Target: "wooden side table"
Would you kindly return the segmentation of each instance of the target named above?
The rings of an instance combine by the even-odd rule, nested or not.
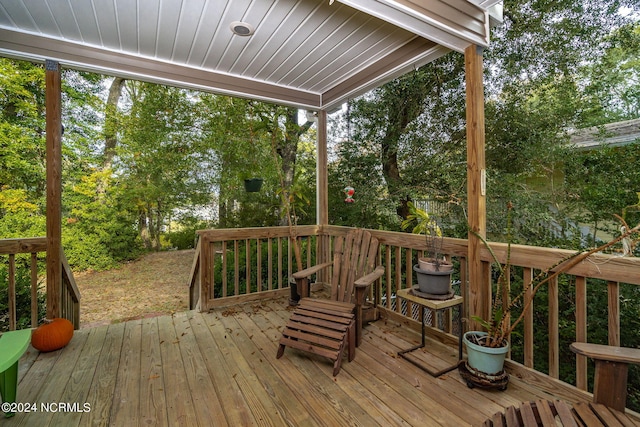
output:
[[[437,311],[454,307],[462,304],[463,300],[462,296],[454,295],[451,299],[443,300],[437,300],[424,298],[413,294],[411,289],[403,289],[396,292],[398,297],[416,304],[422,308],[421,329],[421,344],[415,346],[397,353],[402,357],[433,376],[437,377],[452,370],[457,368],[460,360],[462,360],[462,312],[458,317],[459,332],[458,349],[459,354],[457,363],[453,365],[438,371],[434,371],[425,366],[413,359],[406,357],[407,354],[415,350],[425,347],[425,323],[424,325],[425,312],[427,308]]]

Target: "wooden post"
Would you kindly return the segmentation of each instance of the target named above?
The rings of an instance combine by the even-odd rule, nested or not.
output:
[[[468,218],[470,230],[468,237],[469,294],[467,303],[470,316],[478,316],[488,320],[490,310],[491,298],[491,285],[483,274],[483,267],[480,254],[483,243],[474,233],[486,237],[486,187],[484,102],[482,52],[480,47],[472,45],[465,49],[466,100],[467,152],[467,188]],[[478,329],[479,325],[472,322],[468,325],[468,329]]]
[[[329,261],[329,245],[330,237],[324,234],[322,227],[328,224],[328,180],[327,135],[327,113],[324,109],[317,112],[318,119],[317,124],[317,190],[316,208],[317,212],[317,223],[320,227],[320,235],[318,236],[317,255],[317,263],[324,263]],[[324,271],[320,271],[317,278],[318,282],[328,282],[328,274]]]
[[[61,164],[62,152],[61,147],[62,141],[61,104],[61,76],[59,63],[51,60],[45,60],[45,69],[46,92],[45,96],[46,110],[46,204],[47,208],[46,215],[47,243],[46,274],[47,304],[47,318],[51,319],[60,316],[61,312],[60,306],[61,302],[62,279],[61,244]]]
[[[317,199],[316,203],[317,217],[317,225],[328,225],[328,177],[327,166],[328,162],[327,157],[327,114],[325,110],[318,111],[317,132]]]

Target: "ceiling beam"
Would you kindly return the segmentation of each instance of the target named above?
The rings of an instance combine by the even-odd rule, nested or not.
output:
[[[356,9],[395,25],[434,42],[461,53],[471,44],[486,47],[489,43],[489,30],[487,12],[479,7],[464,0],[424,0],[420,1],[400,0],[336,0]],[[465,17],[465,25],[456,24],[461,16]]]

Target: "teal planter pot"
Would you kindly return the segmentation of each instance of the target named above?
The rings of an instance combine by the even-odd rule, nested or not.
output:
[[[491,348],[476,344],[474,336],[480,338],[486,336],[487,332],[473,331],[465,332],[463,339],[467,350],[467,364],[476,370],[488,375],[495,375],[501,373],[504,369],[504,361],[509,348],[508,342],[505,347]]]

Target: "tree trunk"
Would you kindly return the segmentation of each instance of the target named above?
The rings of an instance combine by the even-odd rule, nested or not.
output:
[[[151,242],[149,229],[148,224],[148,218],[145,211],[141,210],[139,213],[138,224],[139,234],[145,249],[151,249]]]
[[[122,91],[124,85],[125,79],[116,76],[112,82],[109,91],[105,113],[105,123],[104,127],[105,145],[103,156],[103,168],[106,169],[111,167],[117,144],[117,132],[118,128],[117,107]]]
[[[290,193],[295,177],[295,170],[297,155],[298,143],[301,136],[312,126],[313,122],[308,121],[302,126],[298,124],[298,109],[291,107],[287,107],[285,114],[285,129],[283,141],[278,141],[276,150],[282,161],[282,190],[286,201],[291,202]],[[288,219],[285,215],[281,215],[281,225],[288,225]]]
[[[390,121],[387,127],[381,143],[382,157],[383,175],[386,181],[390,194],[399,196],[399,204],[396,210],[398,215],[404,219],[409,215],[408,202],[411,200],[409,194],[403,195],[397,193],[402,191],[403,181],[400,171],[398,160],[398,142],[409,124],[416,119],[421,110],[422,98],[414,96],[409,96],[402,90],[395,98],[395,102],[389,104],[391,108],[388,115]]]

